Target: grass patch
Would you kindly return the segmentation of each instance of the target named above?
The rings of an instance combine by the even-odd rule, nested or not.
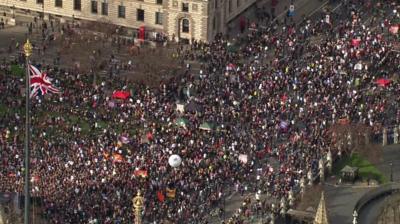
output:
[[[100,120],[96,122],[98,123],[97,124],[99,129],[103,129],[108,128],[107,122]]]
[[[5,105],[0,103],[0,116],[4,117],[7,116],[12,116],[17,113],[18,114],[21,116],[24,115],[25,109],[24,105],[20,107],[9,107]]]
[[[363,180],[367,180],[368,178],[377,180],[380,184],[387,182],[387,180],[385,176],[371,163],[366,159],[356,153],[355,153],[350,156],[347,156],[343,158],[335,164],[333,171],[334,174],[338,176],[340,175],[340,171],[347,165],[354,167],[358,167],[359,169],[359,177]]]
[[[90,127],[89,123],[85,120],[77,116],[73,115],[72,115],[68,117],[68,119],[71,123],[72,124],[77,125],[82,129],[82,133],[87,134],[91,133],[90,132]]]
[[[20,78],[24,77],[25,73],[25,69],[19,65],[15,64],[11,65],[11,74],[16,77]]]

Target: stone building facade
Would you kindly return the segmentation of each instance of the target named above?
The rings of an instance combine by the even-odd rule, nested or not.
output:
[[[57,18],[63,17],[94,21],[101,20],[105,20],[117,25],[136,29],[143,26],[148,30],[165,33],[170,39],[175,38],[175,40],[184,39],[189,40],[193,39],[205,41],[209,41],[213,39],[217,33],[227,33],[227,23],[230,21],[250,6],[256,2],[256,0],[0,0],[0,5],[39,12],[43,12],[47,19],[49,14]]]
[[[396,192],[391,194],[386,197],[382,207],[380,208],[381,210],[376,223],[381,224],[396,224],[400,223],[400,192]]]

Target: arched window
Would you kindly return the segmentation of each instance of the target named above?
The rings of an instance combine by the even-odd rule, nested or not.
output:
[[[183,19],[182,22],[182,33],[189,33],[189,25],[190,27],[189,23],[189,20],[187,19]]]

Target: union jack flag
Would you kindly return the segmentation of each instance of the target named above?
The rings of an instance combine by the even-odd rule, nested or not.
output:
[[[43,73],[38,69],[32,65],[29,65],[29,69],[31,74],[30,81],[31,92],[30,97],[34,97],[38,95],[40,92],[40,95],[44,95],[48,93],[49,92],[56,93],[60,93],[60,90],[56,88],[52,85],[51,80],[47,77],[47,73]]]

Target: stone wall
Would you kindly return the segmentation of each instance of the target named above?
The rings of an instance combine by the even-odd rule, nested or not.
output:
[[[189,39],[193,38],[199,40],[207,41],[211,40],[207,34],[208,31],[207,26],[208,16],[208,6],[209,2],[207,1],[194,0],[190,1],[174,0],[168,0],[166,6],[165,10],[167,25],[166,23],[166,28],[167,32],[170,36],[173,35],[177,38],[181,37],[182,38]],[[182,33],[182,19],[189,19],[189,33]],[[182,12],[182,3],[189,3],[189,8],[188,12]]]
[[[218,33],[223,33],[225,34],[228,30],[227,24],[230,22],[258,1],[256,0],[210,0],[209,9],[209,18],[210,16],[209,23],[209,36],[214,37]],[[214,17],[215,19],[215,29],[214,26]]]
[[[385,203],[383,207],[380,212],[380,214],[377,221],[378,224],[396,224],[400,223],[400,193],[395,193],[386,198]]]

